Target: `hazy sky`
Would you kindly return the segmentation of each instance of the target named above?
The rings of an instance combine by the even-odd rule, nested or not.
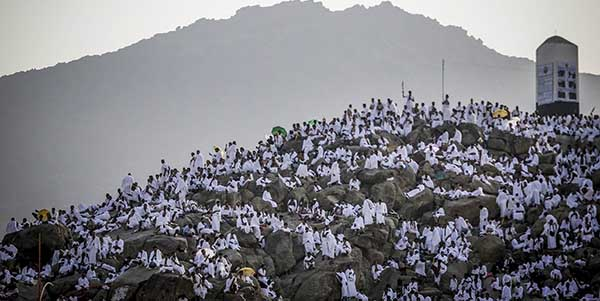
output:
[[[70,61],[89,54],[99,54],[115,50],[158,33],[172,30],[181,25],[187,25],[202,17],[218,19],[231,17],[238,8],[250,5],[266,6],[281,2],[277,0],[179,0],[175,1],[143,0],[124,1],[120,0],[84,1],[77,0],[1,0],[0,8],[0,76],[29,69],[50,66],[60,62]],[[600,0],[452,0],[392,0],[394,4],[410,12],[426,15],[445,25],[457,25],[464,28],[472,35],[483,40],[486,45],[504,54],[534,59],[535,49],[543,40],[555,32],[579,45],[580,71],[600,74]],[[323,0],[324,5],[333,10],[339,10],[358,4],[373,6],[382,1],[358,0]]]

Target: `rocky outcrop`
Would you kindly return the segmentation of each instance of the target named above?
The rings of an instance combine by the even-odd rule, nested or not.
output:
[[[2,239],[2,244],[7,245],[12,244],[18,249],[17,260],[25,264],[38,261],[38,247],[41,242],[41,260],[43,265],[50,260],[55,250],[60,250],[66,248],[71,239],[71,232],[65,226],[58,224],[42,224],[33,226],[18,232],[8,234]]]
[[[161,252],[167,255],[172,255],[176,254],[181,258],[186,258],[187,256],[188,245],[187,240],[183,237],[179,237],[157,234],[151,230],[146,231],[136,232],[126,232],[121,235],[121,237],[125,242],[123,256],[128,257],[135,257],[141,250],[145,250],[148,252],[152,251],[155,246],[162,251]]]
[[[474,238],[472,242],[473,248],[480,260],[484,264],[489,264],[494,265],[502,261],[506,255],[506,249],[503,240],[496,236],[489,235],[485,235],[481,237]]]
[[[491,196],[481,196],[476,198],[468,198],[456,200],[447,200],[444,206],[446,215],[452,218],[459,215],[465,218],[473,225],[479,225],[480,206],[487,207],[490,219],[498,218],[500,210],[496,202],[495,197]]]
[[[265,251],[268,255],[272,258],[275,265],[275,270],[277,274],[281,274],[287,272],[296,265],[295,257],[293,251],[293,247],[292,234],[287,232],[281,231],[276,232],[272,233],[266,238]]]
[[[514,156],[521,157],[527,154],[530,147],[534,145],[534,140],[526,137],[514,135],[510,133],[494,129],[489,135],[487,143],[487,148],[492,151],[498,154],[505,154]]]
[[[156,269],[148,269],[142,266],[138,266],[130,269],[125,272],[115,279],[112,285],[109,293],[110,299],[115,301],[122,300],[129,300],[134,299],[138,288],[140,285],[149,279],[160,270]]]
[[[470,146],[482,143],[484,137],[483,132],[480,127],[475,124],[471,123],[462,123],[458,125],[458,128],[462,134],[462,144],[467,147]]]
[[[434,208],[434,197],[433,193],[430,188],[425,188],[424,190],[415,196],[406,200],[405,204],[401,208],[399,214],[409,219],[413,220],[421,218],[426,212],[431,212]]]
[[[190,299],[194,299],[193,284],[188,278],[178,275],[166,273],[158,273],[153,275],[147,280],[141,283],[136,294],[136,300],[148,300],[153,301],[176,300],[182,297]]]
[[[340,295],[339,282],[336,278],[335,272],[322,272],[314,271],[309,274],[301,283],[292,299],[294,301],[317,300],[325,300],[332,301],[340,299]]]

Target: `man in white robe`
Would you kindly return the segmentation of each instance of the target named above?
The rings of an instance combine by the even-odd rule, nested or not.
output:
[[[384,224],[385,222],[385,216],[387,215],[388,211],[387,206],[385,202],[380,201],[376,204],[375,205],[375,211],[376,223],[379,224]]]
[[[488,222],[489,213],[487,208],[481,205],[479,206],[480,210],[479,223],[480,233],[483,233],[486,226],[487,226]]]
[[[130,192],[131,187],[134,182],[135,181],[133,175],[132,177],[131,173],[127,173],[129,174],[123,178],[121,188],[122,191],[128,193],[126,192]]]
[[[374,211],[373,210],[374,205],[371,200],[367,199],[366,198],[363,202],[362,209],[361,207],[365,226],[373,224]]]
[[[13,216],[7,225],[6,228],[6,234],[8,234],[16,232],[20,230],[20,228],[17,221],[16,221],[14,217]]]
[[[211,227],[214,232],[220,232],[221,214],[221,207],[219,202],[216,202],[212,209],[211,222]]]

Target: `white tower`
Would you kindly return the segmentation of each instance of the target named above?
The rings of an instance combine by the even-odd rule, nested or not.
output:
[[[579,97],[578,54],[578,46],[559,36],[552,36],[543,42],[536,50],[536,111],[541,115],[556,115],[579,114]]]

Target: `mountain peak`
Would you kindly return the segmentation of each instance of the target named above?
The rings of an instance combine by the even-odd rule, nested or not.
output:
[[[285,1],[275,4],[271,6],[265,6],[255,5],[243,7],[236,11],[235,17],[241,17],[258,13],[259,14],[263,14],[266,10],[270,14],[279,14],[283,13],[288,12],[298,13],[302,11],[311,11],[330,12],[330,10],[324,6],[322,2],[316,2],[311,0],[307,1],[295,0]]]

